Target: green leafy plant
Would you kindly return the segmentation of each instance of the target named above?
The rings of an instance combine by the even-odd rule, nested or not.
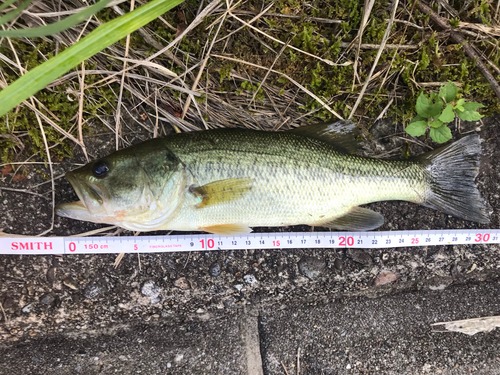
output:
[[[451,131],[446,125],[454,120],[456,115],[461,119],[465,121],[476,121],[485,117],[476,111],[485,106],[476,102],[469,102],[462,98],[457,100],[456,99],[458,92],[457,86],[454,83],[450,82],[441,87],[438,94],[431,92],[429,96],[422,92],[418,97],[416,105],[417,116],[411,120],[409,125],[405,129],[407,133],[413,136],[420,136],[426,133],[427,128],[430,128],[429,136],[437,143],[443,143],[452,138]]]

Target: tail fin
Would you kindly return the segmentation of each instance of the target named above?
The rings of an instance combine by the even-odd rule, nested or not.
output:
[[[474,181],[478,173],[481,153],[480,137],[476,135],[469,135],[452,144],[420,156],[418,160],[428,172],[430,178],[429,189],[423,205],[464,219],[481,223],[489,223],[486,204],[476,186]]]

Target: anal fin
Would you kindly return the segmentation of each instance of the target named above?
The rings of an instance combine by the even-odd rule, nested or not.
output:
[[[384,222],[384,218],[381,214],[366,208],[358,207],[354,207],[346,214],[342,216],[321,224],[318,224],[318,226],[328,227],[332,229],[354,231],[367,231],[375,229],[381,226]]]
[[[196,204],[196,208],[201,208],[222,203],[239,199],[243,197],[246,193],[250,191],[252,187],[253,179],[249,178],[233,178],[231,179],[219,180],[200,186],[192,186],[188,189],[192,194],[201,199],[200,203]]]
[[[219,225],[215,225],[211,226],[201,227],[198,229],[211,233],[221,235],[233,235],[246,234],[252,232],[251,228],[247,226],[238,224],[221,224]]]

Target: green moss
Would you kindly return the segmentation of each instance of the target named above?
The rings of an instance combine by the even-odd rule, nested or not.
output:
[[[237,94],[243,94],[243,92],[247,92],[251,94],[258,93],[254,96],[256,101],[260,101],[264,100],[265,96],[265,95],[262,89],[260,89],[260,85],[256,84],[252,84],[251,82],[247,81],[243,81],[241,84],[241,89],[236,91]]]
[[[230,71],[234,68],[234,64],[232,63],[226,63],[220,68],[219,72],[220,78],[220,83],[222,83],[226,78],[230,78],[231,76]]]
[[[454,28],[458,27],[460,23],[460,19],[458,18],[451,18],[449,21],[450,25]]]
[[[12,153],[15,148],[16,144],[16,143],[9,139],[6,139],[0,138],[0,161],[4,162],[8,162],[12,161]],[[0,132],[4,133],[5,134],[7,132],[6,128],[2,129],[1,124],[0,126]]]

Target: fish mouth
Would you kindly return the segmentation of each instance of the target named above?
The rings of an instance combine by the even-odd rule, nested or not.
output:
[[[81,201],[74,201],[76,202],[64,203],[60,204],[55,207],[55,213],[59,216],[63,217],[74,218],[81,217],[82,214],[90,214],[86,208]]]
[[[103,208],[103,199],[97,189],[85,181],[81,181],[71,173],[67,173],[66,177],[71,184],[79,199],[79,201],[59,204],[55,209],[56,214],[59,216],[82,220],[89,220],[89,217],[95,214],[102,212]]]

